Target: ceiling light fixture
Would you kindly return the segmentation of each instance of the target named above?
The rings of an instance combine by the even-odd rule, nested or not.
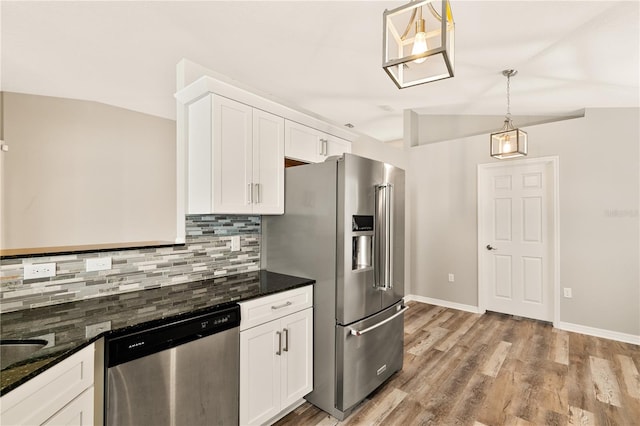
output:
[[[448,0],[438,1],[414,0],[410,3],[392,10],[385,10],[383,16],[383,68],[400,89],[447,78],[454,77],[454,24],[450,5]],[[430,12],[423,15],[423,6]],[[400,32],[401,27],[405,30]]]
[[[515,69],[502,70],[502,74],[507,77],[507,111],[502,129],[490,134],[490,148],[491,156],[500,159],[523,156],[527,156],[528,144],[528,138],[527,133],[520,129],[514,127],[512,122],[510,110],[510,79],[518,73]]]

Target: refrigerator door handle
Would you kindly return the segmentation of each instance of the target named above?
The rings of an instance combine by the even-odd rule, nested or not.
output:
[[[385,291],[393,287],[393,214],[393,186],[391,183],[376,185],[376,208],[374,244],[375,244],[374,275],[374,286]]]
[[[356,336],[361,336],[383,325],[399,316],[409,309],[409,306],[405,306],[400,310],[390,317],[374,325],[362,330],[349,329],[351,335]]]

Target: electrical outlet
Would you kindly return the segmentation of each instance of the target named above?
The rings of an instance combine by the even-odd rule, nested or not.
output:
[[[570,288],[563,288],[563,294],[565,298],[572,298],[572,289]]]
[[[448,282],[453,283],[455,280],[454,274],[453,273],[449,273],[448,276]]]
[[[112,267],[112,261],[111,257],[101,257],[95,258],[86,259],[86,272],[105,270],[110,270]]]
[[[103,332],[111,330],[111,320],[86,326],[85,329],[86,338],[88,339],[93,337]]]
[[[24,272],[23,279],[32,279],[52,277],[56,276],[56,263],[43,263],[39,264],[24,264]]]
[[[240,244],[240,237],[239,235],[237,236],[232,236],[231,239],[231,250],[234,251],[240,251],[241,247]]]

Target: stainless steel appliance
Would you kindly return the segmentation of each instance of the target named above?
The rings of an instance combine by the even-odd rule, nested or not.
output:
[[[273,271],[314,278],[314,390],[305,399],[341,420],[348,416],[355,406],[403,365],[404,261],[404,171],[390,165],[346,153],[341,158],[330,158],[327,162],[287,168],[285,180],[285,215],[264,218],[267,269]]]
[[[216,311],[191,317],[108,339],[105,348],[107,370],[105,404],[105,425],[237,425],[239,412],[239,329],[240,314],[239,305],[235,304]]]

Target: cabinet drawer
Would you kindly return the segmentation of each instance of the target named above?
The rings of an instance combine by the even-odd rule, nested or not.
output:
[[[255,299],[240,303],[241,309],[241,322],[240,331],[274,320],[309,307],[313,306],[313,287],[310,285],[303,287]]]

